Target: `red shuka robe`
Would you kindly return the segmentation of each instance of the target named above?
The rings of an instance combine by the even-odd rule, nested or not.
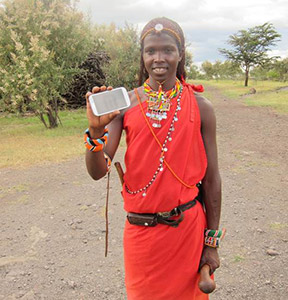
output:
[[[155,227],[145,227],[132,225],[126,221],[124,233],[125,280],[128,300],[201,300],[208,299],[207,295],[203,294],[198,287],[199,276],[198,269],[204,242],[204,231],[206,224],[206,218],[201,204],[197,202],[195,206],[184,212],[184,219],[177,228],[160,224]],[[127,212],[146,213],[152,213],[168,211],[179,205],[194,199],[198,193],[197,187],[191,188],[186,187],[176,179],[164,164],[164,169],[148,189],[144,198],[141,193],[132,195],[127,192],[125,185],[132,191],[142,188],[150,181],[159,164],[161,150],[150,131],[141,112],[139,104],[126,112],[124,118],[124,128],[126,132],[127,151],[125,157],[126,170],[122,194],[124,198],[124,208]],[[201,121],[198,106],[191,86],[184,84],[181,100],[181,109],[178,113],[178,120],[175,124],[175,130],[172,134],[172,141],[167,143],[168,150],[165,155],[166,160],[178,176],[187,184],[193,185],[199,182],[205,175],[207,164],[206,154],[201,134]],[[176,109],[176,99],[173,99],[171,108],[167,119],[161,121],[162,127],[158,129],[153,129],[162,145],[166,136]],[[145,113],[147,110],[147,101],[142,103]]]

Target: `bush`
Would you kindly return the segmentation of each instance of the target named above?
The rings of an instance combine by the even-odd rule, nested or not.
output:
[[[28,111],[33,112],[39,117],[46,127],[52,128],[58,126],[58,106],[60,101],[66,101],[60,96],[66,90],[74,75],[79,72],[77,65],[82,62],[91,50],[93,45],[90,35],[90,26],[84,19],[81,13],[75,11],[67,0],[42,1],[38,0],[31,1],[23,0],[5,0],[0,8],[0,85],[1,111],[16,112],[22,114]]]

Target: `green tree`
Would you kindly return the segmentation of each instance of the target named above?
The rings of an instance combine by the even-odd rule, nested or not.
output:
[[[278,60],[274,61],[264,66],[259,66],[255,68],[251,71],[251,75],[259,80],[268,80],[287,81],[288,79],[288,58],[284,58],[286,59]]]
[[[193,64],[193,56],[191,52],[187,49],[186,48],[185,57],[185,65],[186,75],[188,79],[197,79],[195,78],[199,77],[199,71],[197,66]]]
[[[140,48],[138,40],[139,39],[136,28],[128,24],[127,24],[122,28],[117,28],[114,24],[107,25],[96,25],[93,31],[94,42],[98,45],[98,50],[101,50],[105,52],[109,58],[108,62],[102,67],[106,77],[106,84],[112,85],[114,87],[124,86],[128,89],[134,88],[137,84],[140,61]]]
[[[64,100],[61,96],[70,84],[73,75],[80,71],[77,67],[92,49],[93,45],[89,35],[90,25],[86,22],[81,13],[76,12],[68,0],[5,0],[0,8],[0,104],[2,110],[17,113],[34,112],[47,127],[52,128],[57,126],[60,120],[58,114],[58,103]]]
[[[226,60],[221,65],[221,78],[226,79],[236,79],[243,76],[243,73],[241,69],[237,63]]]
[[[271,23],[265,23],[262,25],[253,27],[246,30],[241,30],[234,34],[229,36],[228,42],[235,50],[230,50],[222,48],[218,50],[225,56],[225,57],[241,66],[245,72],[245,86],[248,86],[249,73],[252,67],[262,65],[264,65],[274,58],[269,58],[267,52],[270,50],[271,46],[274,46],[281,36],[275,29]]]
[[[208,61],[204,61],[201,66],[202,71],[205,73],[205,77],[208,79],[210,79],[214,78],[215,74],[215,69],[214,71],[213,65],[212,63]]]

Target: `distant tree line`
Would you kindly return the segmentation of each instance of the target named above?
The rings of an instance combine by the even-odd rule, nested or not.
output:
[[[228,60],[222,62],[219,60],[214,63],[207,61],[203,62],[199,68],[193,65],[194,71],[193,76],[190,76],[190,79],[216,79],[220,80],[222,79],[241,80],[245,80],[245,73],[238,64],[235,63]],[[288,81],[288,57],[283,59],[275,59],[268,63],[264,65],[251,68],[250,73],[250,77],[257,80],[265,80],[284,81],[282,82]]]
[[[85,106],[85,93],[95,85],[125,86],[129,90],[137,85],[140,54],[139,35],[136,27],[127,24],[122,28],[117,28],[114,24],[106,25],[92,25],[73,5],[74,1],[66,0],[3,0],[0,7],[0,111],[22,115],[28,112],[36,114],[47,128],[57,127],[60,122],[59,113],[59,108]],[[255,39],[249,50],[251,54],[253,48],[256,56],[261,52],[263,60],[249,64],[249,71],[254,78],[287,81],[288,60],[268,59],[266,54],[268,49],[279,37],[272,24],[265,24],[256,28],[235,34],[240,41],[243,33],[246,38],[264,29],[271,35],[267,42],[256,48],[252,46],[264,41]],[[219,61],[212,63],[206,60],[200,68],[194,65],[192,53],[186,50],[186,67],[188,79],[242,79],[245,74],[245,61],[240,59],[242,54],[236,55],[239,48],[235,43],[235,54],[222,48],[221,52],[227,56],[228,60],[223,62]]]

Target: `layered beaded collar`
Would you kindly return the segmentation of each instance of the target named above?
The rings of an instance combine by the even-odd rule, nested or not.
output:
[[[175,129],[175,124],[178,120],[178,113],[180,112],[181,108],[182,85],[180,85],[180,88],[179,95],[177,99],[177,105],[166,136],[164,143],[161,144],[160,142],[153,131],[149,122],[145,115],[144,109],[142,106],[140,98],[138,94],[137,89],[135,89],[135,93],[139,102],[142,113],[149,128],[154,137],[161,148],[161,150],[159,160],[159,164],[152,177],[148,183],[140,188],[140,189],[132,191],[126,185],[126,189],[128,193],[134,195],[140,193],[141,193],[144,198],[147,194],[148,189],[153,183],[156,179],[159,173],[163,172],[164,168],[164,164],[168,167],[171,172],[175,174],[174,172],[166,161],[165,158],[166,153],[169,149],[169,145],[172,141],[172,136]]]
[[[160,128],[162,119],[167,119],[167,112],[170,110],[171,100],[177,97],[182,89],[182,85],[178,78],[176,78],[175,86],[171,89],[167,91],[163,91],[163,86],[160,82],[159,85],[158,91],[154,91],[149,84],[149,79],[145,81],[144,85],[144,92],[148,99],[148,107],[147,111],[146,116],[149,117],[152,122],[152,126],[155,128]]]

